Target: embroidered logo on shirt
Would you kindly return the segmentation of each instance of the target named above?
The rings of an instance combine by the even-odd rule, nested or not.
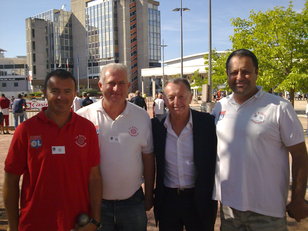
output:
[[[86,142],[86,137],[82,135],[79,135],[75,137],[75,143],[80,147],[85,147],[87,143]]]
[[[253,114],[251,120],[253,122],[257,124],[260,124],[264,122],[265,120],[265,115],[261,112],[257,112]]]
[[[42,141],[41,136],[30,136],[30,146],[33,148],[38,148],[42,146]]]
[[[129,134],[132,136],[137,136],[139,133],[137,128],[133,126],[129,128]]]
[[[222,120],[224,117],[226,113],[226,111],[222,111],[219,113],[219,116],[218,120]]]

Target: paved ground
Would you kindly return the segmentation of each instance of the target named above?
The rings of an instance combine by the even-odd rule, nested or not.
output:
[[[7,224],[6,216],[3,208],[2,191],[2,184],[4,175],[3,170],[5,157],[6,157],[10,142],[12,138],[12,134],[8,135],[4,135],[0,134],[0,231],[6,230]],[[300,223],[296,223],[293,219],[288,218],[288,226],[290,231],[308,231],[308,217]],[[306,132],[307,126],[307,118],[302,114],[305,109],[305,105],[306,105],[305,101],[295,101],[295,107],[296,111],[300,114],[299,118]],[[148,214],[149,220],[148,231],[159,231],[156,227],[153,218],[153,214],[151,210]],[[217,219],[215,231],[219,231],[219,219]],[[152,112],[151,103],[149,103],[149,113],[152,117]],[[195,108],[199,107],[198,103],[191,105]],[[307,147],[308,145],[308,139],[307,134],[305,138],[306,142]],[[308,201],[308,193],[306,193],[306,198]]]

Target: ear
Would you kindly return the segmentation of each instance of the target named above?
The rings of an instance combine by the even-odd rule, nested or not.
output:
[[[99,82],[98,80],[98,86],[101,92],[102,92],[102,89],[103,85],[100,80]]]

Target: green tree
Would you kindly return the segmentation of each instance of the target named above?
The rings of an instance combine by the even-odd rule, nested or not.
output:
[[[289,91],[292,103],[294,103],[294,92],[299,91],[307,92],[308,84],[308,72],[307,70],[308,62],[308,1],[306,1],[305,6],[301,13],[293,10],[292,1],[287,8],[281,7],[275,7],[274,9],[263,12],[259,12],[251,11],[250,15],[247,19],[235,18],[231,20],[234,27],[234,35],[230,37],[233,44],[233,49],[247,48],[253,51],[259,59],[259,72],[258,83],[266,90],[274,89],[274,91],[283,90]]]

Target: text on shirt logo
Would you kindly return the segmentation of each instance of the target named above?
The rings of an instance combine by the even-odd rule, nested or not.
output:
[[[33,148],[38,148],[42,146],[42,141],[41,136],[30,136],[30,146]]]

